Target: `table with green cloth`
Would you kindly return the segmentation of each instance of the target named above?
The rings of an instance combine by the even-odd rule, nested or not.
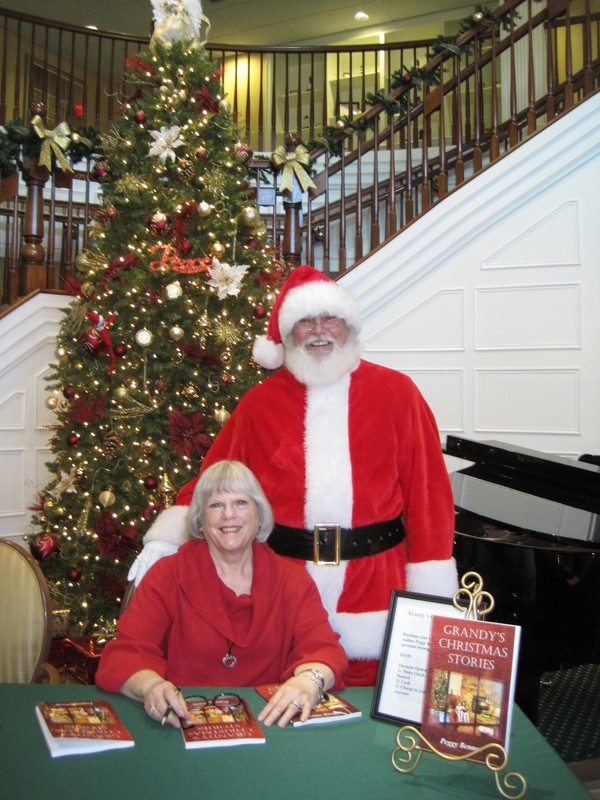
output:
[[[115,800],[155,800],[204,798],[234,800],[289,800],[315,798],[354,800],[373,798],[401,798],[405,800],[470,800],[500,797],[492,773],[483,765],[465,762],[449,763],[430,753],[423,753],[416,770],[404,775],[394,769],[391,758],[399,725],[370,718],[372,688],[347,689],[342,695],[363,711],[361,718],[302,727],[264,728],[265,744],[185,750],[181,732],[169,725],[163,727],[148,717],[141,704],[119,695],[108,695],[91,685],[0,684],[0,800]],[[51,758],[34,712],[37,701],[77,701],[100,698],[109,700],[135,740],[135,747],[92,754]],[[508,769],[522,774],[527,780],[527,800],[589,800],[590,795],[518,707],[514,709]],[[264,703],[253,688],[237,690],[257,715]],[[184,695],[201,693],[211,698],[219,689],[184,689]]]

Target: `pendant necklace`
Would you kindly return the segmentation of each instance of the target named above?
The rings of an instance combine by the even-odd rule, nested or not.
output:
[[[227,653],[222,659],[222,663],[227,669],[231,669],[235,666],[237,662],[237,658],[232,654],[231,649],[232,651],[233,642],[227,639],[228,649]]]

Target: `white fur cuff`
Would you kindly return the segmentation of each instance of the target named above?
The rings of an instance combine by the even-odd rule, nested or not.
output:
[[[407,591],[422,594],[444,597],[452,597],[458,588],[456,561],[452,558],[447,560],[419,562],[409,562],[406,566],[406,583]]]
[[[174,505],[161,512],[143,537],[144,545],[152,541],[163,541],[178,546],[186,542],[189,539],[187,531],[186,518],[189,506],[179,505]]]

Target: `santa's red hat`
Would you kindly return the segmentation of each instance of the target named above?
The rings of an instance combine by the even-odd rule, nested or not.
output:
[[[358,305],[350,293],[340,285],[311,266],[303,265],[293,270],[283,285],[271,312],[266,335],[257,336],[253,348],[253,355],[258,364],[268,369],[275,369],[283,365],[284,358],[284,350],[282,342],[299,320],[324,314],[340,317],[357,333],[362,329]]]

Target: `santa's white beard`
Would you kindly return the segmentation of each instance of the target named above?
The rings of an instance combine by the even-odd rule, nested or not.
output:
[[[333,337],[327,333],[311,336],[301,345],[295,345],[291,335],[287,339],[284,346],[284,364],[298,381],[309,387],[320,387],[334,384],[345,375],[353,371],[358,366],[361,355],[361,347],[358,336],[349,331],[348,339],[343,346],[339,346]],[[333,348],[328,355],[316,357],[309,352],[307,348],[315,341],[332,343]]]

